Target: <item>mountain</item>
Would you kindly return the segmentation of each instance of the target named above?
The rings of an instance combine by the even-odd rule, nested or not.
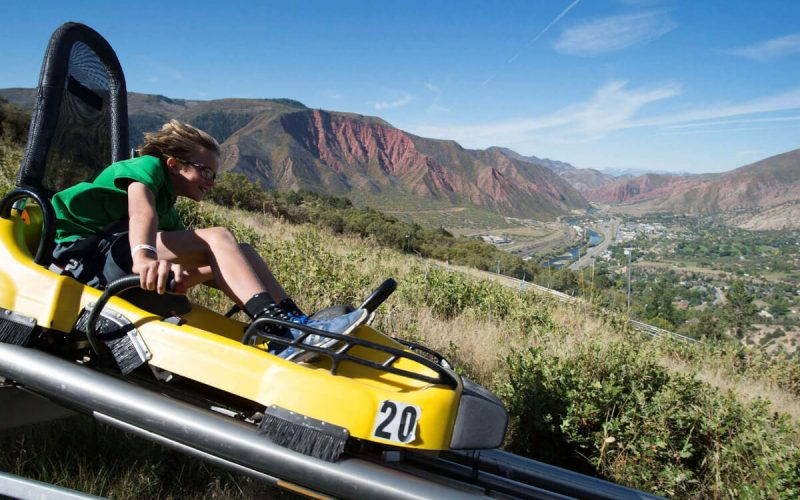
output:
[[[221,142],[223,169],[243,173],[266,189],[304,189],[347,197],[356,202],[382,208],[406,209],[439,208],[472,205],[513,217],[550,219],[577,209],[587,209],[589,204],[578,191],[553,172],[550,168],[575,169],[567,164],[518,155],[506,149],[468,150],[453,141],[436,140],[415,136],[394,127],[380,118],[308,108],[301,103],[288,99],[226,99],[207,101],[175,99],[157,95],[129,93],[129,116],[131,145],[140,144],[145,131],[155,129],[172,117],[187,121],[209,132]],[[8,101],[31,109],[35,94],[33,89],[7,89],[0,92]]]
[[[661,212],[687,214],[723,214],[731,224],[750,229],[800,229],[800,148],[724,173],[686,176],[674,176],[650,174],[613,183],[597,189],[582,191],[587,199],[595,202],[615,204],[614,210],[629,212]]]
[[[726,173],[687,178],[686,183],[662,200],[657,200],[656,205],[661,211],[676,211],[683,210],[689,213],[719,213],[739,211],[758,211],[792,205],[800,201],[800,148],[789,152],[770,157],[755,163],[747,165]],[[795,227],[799,227],[796,218],[794,222]]]
[[[622,168],[607,167],[598,169],[605,174],[615,177],[633,177],[648,174],[655,174],[679,176],[688,176],[693,174],[688,172],[662,171],[638,168]]]
[[[490,147],[487,151],[498,151],[508,158],[548,168],[560,176],[580,192],[589,189],[601,187],[616,181],[619,178],[594,169],[579,169],[568,163],[555,160],[545,159],[541,159],[535,156],[524,156],[510,149],[501,147]]]
[[[597,187],[581,189],[582,194],[589,200],[593,202],[608,204],[637,203],[667,197],[677,184],[684,182],[686,178],[675,176],[648,173],[637,177],[620,179],[612,178],[613,180]]]
[[[508,157],[512,159],[531,163],[545,167],[559,174],[570,171],[576,170],[576,167],[568,163],[556,160],[545,159],[541,159],[535,156],[524,156],[508,148],[499,147],[495,147],[488,148],[491,150],[496,150]]]
[[[560,176],[568,182],[585,196],[584,191],[600,188],[609,184],[619,181],[619,178],[604,173],[594,169],[576,169],[574,170],[568,170],[561,172]]]
[[[585,208],[589,205],[577,191],[546,168],[514,160],[494,151],[468,150],[454,142],[423,138],[406,133],[377,118],[312,109],[299,109],[276,116],[259,117],[233,134],[225,143],[225,163],[263,183],[264,187],[321,189],[327,193],[348,196],[357,201],[380,206],[390,202],[396,207],[419,208],[421,199],[451,205],[471,204],[514,217],[553,217],[577,208]]]

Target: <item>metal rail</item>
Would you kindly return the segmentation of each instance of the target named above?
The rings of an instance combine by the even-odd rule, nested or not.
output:
[[[0,375],[56,402],[128,431],[137,430],[139,434],[204,460],[214,459],[217,464],[227,466],[240,473],[248,470],[261,479],[278,478],[338,497],[403,499],[420,498],[472,498],[485,496],[481,489],[474,486],[426,480],[360,459],[348,458],[332,464],[279,447],[258,434],[255,426],[163,396],[83,366],[72,363],[42,352],[0,342]]]
[[[524,281],[517,278],[496,273],[489,271],[482,271],[488,274],[515,282],[519,286],[520,290],[530,287],[536,290],[550,295],[563,302],[575,304],[575,303],[584,302],[582,298],[571,296],[562,292],[533,283]],[[660,337],[664,336],[691,343],[701,342],[700,341],[671,331],[653,326],[637,320],[629,319],[629,324],[634,328],[645,334],[655,337]]]
[[[335,463],[326,462],[279,447],[257,433],[254,425],[232,419],[161,395],[83,366],[75,364],[36,350],[0,343],[0,375],[31,391],[78,411],[92,415],[95,419],[198,458],[280,487],[291,486],[294,491],[302,490],[345,498],[373,498],[400,499],[423,498],[535,498],[560,499],[569,498],[634,499],[655,498],[648,494],[496,450],[476,452],[448,452],[439,457],[403,452],[387,452],[382,455],[347,458]]]
[[[25,499],[68,500],[95,500],[103,498],[96,496],[87,494],[64,488],[54,485],[20,477],[6,473],[0,472],[0,498]]]
[[[676,339],[692,343],[699,342],[699,340],[695,339],[667,330],[650,325],[637,320],[630,319],[629,322],[633,327],[649,335],[654,337],[669,336]]]

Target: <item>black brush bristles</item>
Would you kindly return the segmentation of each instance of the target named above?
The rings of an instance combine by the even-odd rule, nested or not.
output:
[[[344,428],[295,413],[279,407],[273,406],[267,408],[259,426],[259,433],[265,435],[275,444],[302,454],[330,462],[335,462],[343,454],[350,433]]]
[[[114,321],[100,314],[97,320],[96,327],[99,339],[109,350],[123,375],[127,375],[147,362],[147,355],[138,348],[130,335],[135,335],[134,327],[130,323],[125,324],[122,320]],[[86,334],[89,312],[88,310],[84,310],[73,328]]]
[[[36,324],[32,319],[21,317],[8,310],[4,310],[0,315],[0,342],[26,347],[30,345],[35,337],[34,333]]]
[[[133,341],[128,334],[123,333],[121,336],[113,338],[101,338],[101,340],[110,350],[122,374],[127,375],[137,368],[145,364],[147,360],[143,358],[135,346]]]

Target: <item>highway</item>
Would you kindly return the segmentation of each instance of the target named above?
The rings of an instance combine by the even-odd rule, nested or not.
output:
[[[603,254],[615,240],[615,236],[620,224],[620,219],[613,218],[609,221],[603,221],[599,224],[591,227],[601,235],[603,239],[598,245],[588,248],[585,254],[580,256],[580,258],[569,266],[569,270],[579,270],[592,265],[597,257]]]

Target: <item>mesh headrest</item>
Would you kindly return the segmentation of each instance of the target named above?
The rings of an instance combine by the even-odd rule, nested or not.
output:
[[[68,23],[61,26],[53,35],[48,46],[40,77],[37,99],[33,114],[27,149],[17,181],[17,185],[37,188],[51,194],[84,180],[90,179],[109,164],[126,158],[128,149],[127,98],[124,76],[117,58],[107,41],[89,27],[76,23]]]

